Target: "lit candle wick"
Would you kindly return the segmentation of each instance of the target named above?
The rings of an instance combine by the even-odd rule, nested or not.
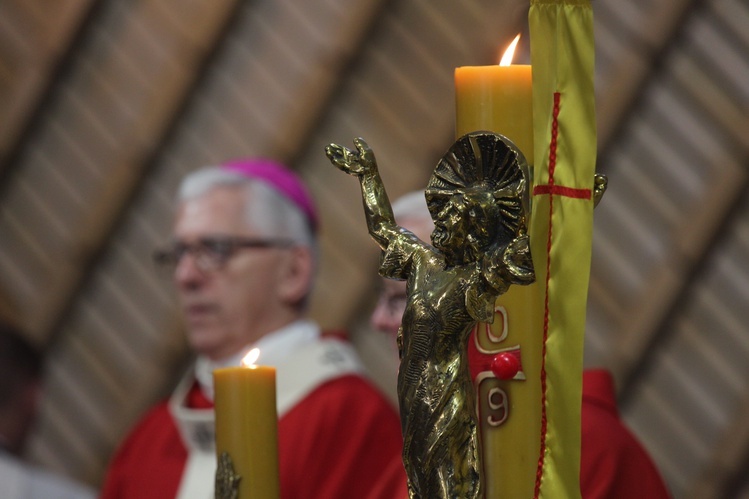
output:
[[[510,66],[514,55],[514,52],[519,41],[521,35],[519,33],[507,48],[502,57],[499,64],[501,66]]]
[[[254,348],[246,354],[242,360],[242,365],[245,367],[252,368],[256,367],[255,363],[258,359],[260,354],[260,350],[258,348]]]

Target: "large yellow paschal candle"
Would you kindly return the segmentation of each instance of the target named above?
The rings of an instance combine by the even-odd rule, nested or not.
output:
[[[537,283],[529,286],[513,286],[497,300],[497,306],[505,307],[506,321],[496,319],[491,326],[492,335],[479,335],[479,345],[485,352],[495,352],[519,346],[522,368],[525,379],[500,380],[495,378],[482,381],[479,387],[485,496],[489,499],[512,497],[525,498],[533,497],[536,473],[541,445],[541,376],[543,337],[543,317]],[[524,154],[531,168],[533,164],[533,137],[531,67],[527,65],[460,67],[455,69],[456,109],[456,137],[475,131],[484,130],[502,134],[512,140]],[[491,396],[496,408],[498,390],[506,395],[506,420],[498,426],[490,425],[485,416],[490,410]],[[476,330],[480,331],[486,326],[479,324]],[[527,182],[532,183],[532,173]],[[502,329],[506,323],[506,334]]]
[[[275,368],[264,366],[243,366],[215,370],[213,374],[215,397],[216,452],[220,462],[223,452],[227,452],[233,463],[234,472],[241,477],[238,485],[239,499],[277,499],[279,495],[279,476]]]
[[[506,136],[516,144],[526,157],[529,164],[533,164],[532,93],[531,77],[532,73],[530,65],[489,66],[468,66],[455,68],[456,105],[456,136],[459,137],[467,133],[480,130],[492,131]]]

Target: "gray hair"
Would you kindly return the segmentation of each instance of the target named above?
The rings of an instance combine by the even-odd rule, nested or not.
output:
[[[412,232],[425,242],[429,243],[431,240],[431,234],[434,229],[434,223],[428,208],[424,191],[412,191],[400,197],[393,202],[392,207],[396,223],[402,227]]]
[[[414,219],[428,223],[432,223],[431,215],[428,209],[424,191],[411,191],[398,198],[392,205],[393,212],[396,222],[401,219],[406,218]]]
[[[311,247],[315,245],[315,237],[305,215],[298,209],[296,205],[264,182],[250,178],[236,172],[224,170],[220,167],[211,166],[192,172],[184,178],[177,193],[177,202],[181,203],[204,195],[209,191],[217,187],[231,187],[244,188],[246,202],[246,223],[265,236],[287,238],[299,245]]]
[[[204,195],[209,191],[217,187],[234,187],[244,189],[246,202],[246,223],[266,237],[290,238],[296,245],[310,248],[316,264],[318,254],[316,237],[305,216],[295,204],[262,181],[215,166],[208,166],[188,174],[182,181],[177,194],[177,202],[181,203]]]

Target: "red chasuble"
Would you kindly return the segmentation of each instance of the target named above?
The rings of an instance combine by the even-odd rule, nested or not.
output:
[[[388,401],[360,374],[350,372],[331,377],[308,391],[285,410],[280,411],[279,426],[279,450],[281,499],[308,498],[332,499],[337,498],[370,497],[373,490],[380,490],[378,497],[387,498],[398,497],[402,479],[386,472],[400,456],[402,444],[398,415]],[[176,497],[180,490],[188,454],[168,403],[164,402],[151,410],[132,432],[120,448],[111,464],[101,495],[101,499],[166,499]],[[203,408],[210,413],[210,404],[195,383],[187,395],[185,405],[197,409]],[[327,354],[327,359],[339,364],[341,359]],[[284,398],[283,390],[279,387],[279,399]],[[206,434],[207,441],[212,442],[212,434]]]
[[[583,499],[623,499],[636,498],[661,499],[671,497],[658,471],[645,450],[620,419],[616,403],[613,379],[606,370],[584,370],[583,375],[581,454],[581,494]]]
[[[613,379],[607,371],[599,369],[590,369],[583,372],[581,467],[580,485],[582,499],[668,499],[670,495],[658,471],[645,450],[620,419],[616,403]],[[408,494],[406,484],[406,479],[402,464],[398,462],[393,462],[388,472],[391,480],[400,480],[401,488],[395,495],[387,496],[377,489],[373,490],[373,497],[383,497],[406,498]]]

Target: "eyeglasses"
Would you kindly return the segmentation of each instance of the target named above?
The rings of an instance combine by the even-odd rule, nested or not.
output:
[[[382,290],[378,298],[378,308],[381,306],[389,315],[394,317],[397,316],[398,318],[402,317],[406,307],[408,299],[405,289],[397,291]]]
[[[223,268],[229,260],[238,250],[248,248],[287,248],[293,246],[294,242],[288,239],[265,239],[234,237],[216,237],[212,238],[203,238],[192,244],[177,241],[169,248],[155,251],[153,255],[154,261],[160,266],[173,270],[187,253],[192,255],[198,268],[205,272],[217,271]]]

